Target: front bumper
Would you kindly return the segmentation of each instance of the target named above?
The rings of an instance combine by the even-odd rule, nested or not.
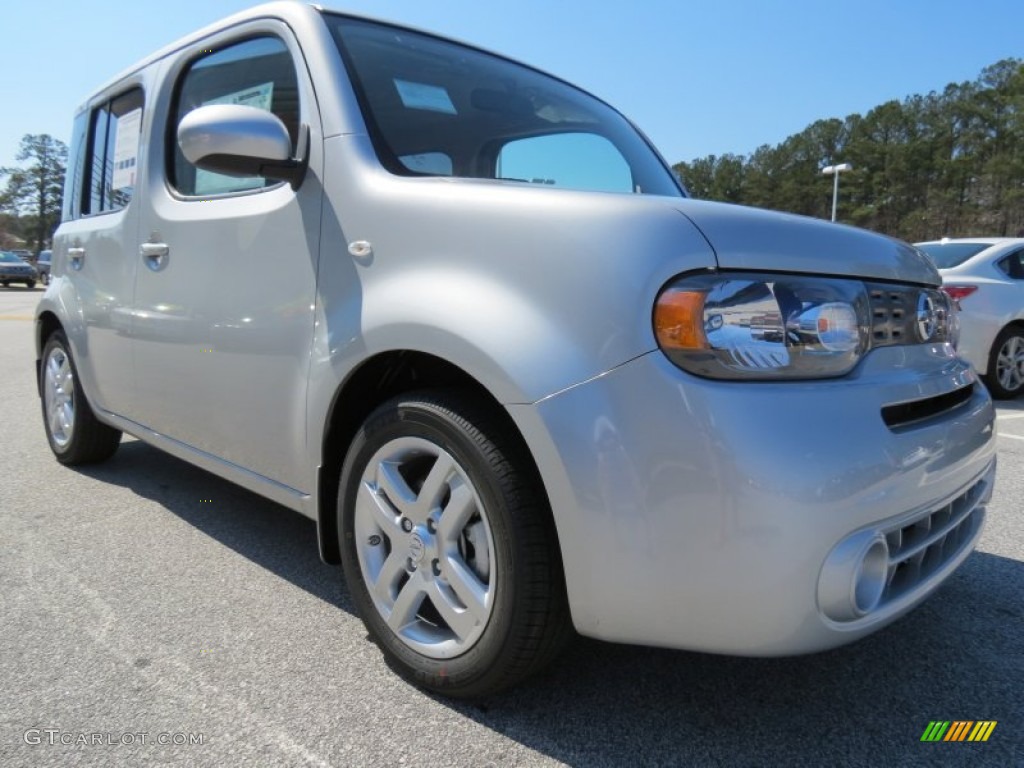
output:
[[[0,272],[0,281],[7,282],[21,283],[36,282],[38,279],[38,274],[35,272],[19,271],[15,272]]]
[[[683,373],[655,351],[591,381],[531,405],[510,407],[537,459],[556,518],[574,623],[581,633],[606,640],[747,655],[781,655],[815,651],[854,640],[897,618],[929,595],[970,552],[980,534],[985,502],[991,491],[995,452],[992,403],[971,369],[942,346],[875,349],[848,378],[818,382],[738,383],[703,380]],[[886,597],[864,615],[840,616],[827,602],[835,600],[834,551],[853,536],[854,540],[883,538],[892,545]],[[881,407],[940,395],[973,387],[965,403],[907,425],[887,427]],[[966,494],[972,507],[964,525],[952,525],[952,504]],[[936,548],[908,532],[934,523]]]

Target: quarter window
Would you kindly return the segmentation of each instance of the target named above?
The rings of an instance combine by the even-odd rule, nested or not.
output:
[[[1019,280],[1024,280],[1024,251],[1018,251],[1011,254],[1000,261],[998,265],[1009,277]]]
[[[575,132],[537,136],[511,141],[502,148],[497,157],[497,178],[582,190],[630,193],[634,191],[629,165],[612,143],[604,137],[590,133]]]
[[[82,203],[82,214],[94,214],[118,210],[128,205],[132,197],[136,181],[143,108],[143,94],[141,89],[134,89],[94,109],[90,117],[88,149],[84,170],[87,175],[86,190]]]
[[[183,195],[203,197],[252,190],[279,183],[261,176],[241,177],[217,173],[198,168],[187,161],[176,143],[177,126],[185,115],[198,107],[215,104],[236,104],[250,106],[270,111],[283,121],[295,146],[299,131],[299,105],[297,76],[291,56],[283,41],[275,37],[258,37],[228,46],[195,60],[185,71],[179,83],[172,123],[168,131],[172,183]]]

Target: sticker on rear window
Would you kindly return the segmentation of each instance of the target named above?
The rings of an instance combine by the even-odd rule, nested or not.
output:
[[[455,115],[457,112],[446,89],[439,86],[395,79],[394,83],[404,106],[411,109],[418,109]]]

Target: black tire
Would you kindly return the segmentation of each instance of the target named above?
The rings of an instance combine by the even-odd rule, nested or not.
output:
[[[10,282],[5,280],[6,281],[0,281],[0,285],[1,285],[5,288],[9,288],[10,284]]]
[[[1024,328],[1017,326],[1009,326],[1001,331],[993,344],[990,354],[988,373],[984,378],[991,395],[997,399],[1010,399],[1019,396],[1024,390],[1024,349]]]
[[[354,601],[373,640],[379,645],[389,666],[413,684],[449,697],[475,699],[492,694],[516,683],[552,662],[572,634],[560,554],[551,514],[535,470],[518,441],[509,438],[509,427],[469,392],[420,391],[392,399],[375,410],[359,430],[348,451],[342,471],[338,501],[339,529],[345,576]],[[376,454],[411,438],[442,449],[464,475],[479,504],[475,508],[489,526],[489,573],[493,575],[493,601],[486,621],[477,621],[478,638],[444,659],[419,652],[389,627],[367,584],[356,541],[358,526],[356,519],[357,494]],[[381,536],[369,536],[368,548],[373,541],[404,558],[407,552],[422,557],[422,539],[414,551],[410,539],[421,526],[408,533],[392,527],[398,540],[381,543]],[[413,620],[401,628],[435,622],[440,632],[450,629],[427,596],[415,606]],[[430,576],[424,559],[422,569],[396,575],[396,596],[415,577],[447,584],[434,559]],[[441,497],[433,513],[439,516],[446,511],[452,495]],[[400,515],[381,490],[372,499],[384,499],[388,510]],[[442,540],[441,529],[429,529],[438,543]],[[424,478],[433,466],[423,465]],[[409,479],[409,488],[415,487],[416,479]]]
[[[48,337],[43,349],[41,375],[41,402],[45,431],[52,451],[59,462],[66,465],[75,465],[101,462],[111,457],[120,445],[121,432],[97,420],[82,389],[66,336],[62,331],[55,331]],[[71,405],[70,429],[64,432],[63,427],[55,427],[51,415],[51,410],[58,406],[48,397],[58,389],[62,392],[68,387],[58,388],[48,374],[48,366],[52,364],[62,365],[65,359],[71,376],[71,391],[69,395],[65,394]]]
[[[28,289],[34,289],[35,285],[36,285],[36,281],[27,281],[26,285]]]

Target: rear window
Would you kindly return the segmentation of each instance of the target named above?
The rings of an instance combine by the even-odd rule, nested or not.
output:
[[[956,267],[983,250],[992,246],[988,243],[949,242],[945,243],[938,242],[934,243],[919,244],[916,246],[930,256],[938,269],[946,269]]]

